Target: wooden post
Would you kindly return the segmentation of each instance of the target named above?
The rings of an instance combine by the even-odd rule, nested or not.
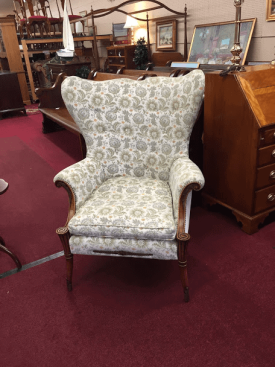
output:
[[[187,54],[187,7],[185,3],[185,7],[184,11],[185,15],[184,20],[184,33],[185,31],[184,38],[184,52],[183,61],[185,61],[186,62],[188,57]]]
[[[93,31],[93,35],[94,39],[93,44],[94,53],[95,65],[96,70],[99,70],[100,68],[100,62],[98,52],[97,44],[96,31],[94,21],[93,9],[91,7],[91,15]]]
[[[148,57],[148,62],[151,62],[151,57],[150,44],[149,29],[149,22],[148,11],[146,15],[147,31],[147,41]]]

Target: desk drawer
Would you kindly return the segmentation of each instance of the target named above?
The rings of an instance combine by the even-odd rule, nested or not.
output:
[[[267,188],[260,190],[255,193],[255,214],[262,211],[266,210],[274,206],[275,206],[275,185],[274,185]]]
[[[266,186],[271,185],[275,185],[275,163],[273,164],[259,168],[257,170],[256,189],[260,189]]]
[[[115,49],[110,49],[112,50],[107,50],[108,56],[115,56]]]
[[[120,57],[124,56],[125,54],[125,50],[123,48],[120,48],[116,49],[116,55]]]
[[[123,57],[117,59],[118,64],[123,65],[125,65],[125,58]]]
[[[261,166],[269,164],[275,163],[275,145],[271,145],[273,146],[270,146],[259,149],[258,160],[258,166]]]
[[[261,137],[260,144],[261,146],[265,146],[273,144],[275,144],[275,128],[267,130],[266,130],[261,133]]]
[[[117,59],[113,57],[108,57],[108,60],[109,64],[116,64],[116,61]]]

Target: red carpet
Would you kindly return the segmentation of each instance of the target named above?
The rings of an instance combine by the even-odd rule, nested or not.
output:
[[[67,131],[61,131],[48,134],[42,134],[42,113],[33,115],[16,117],[4,119],[0,121],[0,138],[15,136],[16,135],[41,157],[57,172],[70,165],[82,159],[78,137],[75,135]]]
[[[234,366],[255,367],[273,367],[275,350],[274,283],[274,251],[268,242],[264,240],[266,233],[255,237],[242,234],[237,227],[219,215],[195,207],[192,220],[189,265],[191,302],[187,304],[182,303],[182,293],[177,262],[169,261],[83,256],[75,256],[74,288],[71,294],[66,291],[65,280],[65,260],[61,258],[1,280],[1,346],[0,359],[5,366],[32,366],[174,366],[197,367],[203,366],[220,367]]]
[[[0,176],[6,180],[9,184],[9,188],[7,192],[0,197],[1,218],[0,227],[0,232],[6,243],[8,248],[15,253],[23,264],[28,263],[54,253],[63,250],[55,231],[58,226],[62,226],[66,220],[68,201],[66,191],[57,189],[53,183],[53,178],[56,173],[47,163],[17,137],[0,138]],[[11,259],[2,253],[0,253],[0,273],[15,267]]]
[[[31,367],[109,366],[130,367],[178,366],[191,367],[273,367],[275,359],[275,319],[274,315],[275,293],[274,281],[275,277],[275,217],[256,234],[249,236],[240,230],[234,218],[223,210],[206,211],[198,207],[192,210],[190,233],[189,257],[190,303],[184,304],[177,263],[172,261],[83,256],[75,256],[73,292],[67,293],[65,281],[65,261],[62,257],[0,280],[0,365],[6,367],[26,366]],[[0,139],[3,162],[0,169],[0,175],[10,183],[10,189],[0,197],[1,218],[0,231],[8,244],[18,255],[24,263],[62,250],[55,232],[56,224],[63,225],[67,211],[67,194],[53,186],[52,179],[55,172],[78,160],[79,145],[76,137],[64,131],[47,135],[41,135],[41,115],[28,116],[0,121],[0,137],[9,137],[16,134],[28,147],[17,138]],[[9,258],[0,252],[0,267],[8,263],[10,267],[14,267]],[[51,193],[49,200],[45,193]]]

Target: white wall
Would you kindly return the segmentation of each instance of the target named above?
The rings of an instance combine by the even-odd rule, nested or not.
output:
[[[242,9],[242,19],[257,18],[256,25],[250,47],[247,57],[247,61],[268,61],[274,59],[275,31],[275,22],[266,22],[266,0],[245,0]],[[196,25],[226,21],[230,21],[235,19],[235,9],[233,0],[170,0],[163,0],[162,2],[175,10],[183,12],[186,2],[188,10],[188,43],[190,44],[192,37],[194,26]],[[118,0],[113,1],[105,0],[71,0],[73,11],[75,15],[84,10],[90,11],[92,5],[94,10],[115,6],[123,2]],[[113,23],[125,22],[125,17],[122,13],[115,12],[108,16],[96,19],[97,31],[98,34],[106,34],[111,33]],[[183,25],[183,19],[178,20],[178,36],[177,51],[183,52],[183,42],[184,38]],[[140,9],[146,2],[148,7],[156,6],[148,1],[130,5],[124,10],[129,11]],[[6,4],[7,0],[0,0],[0,15],[11,14],[13,8],[12,1],[10,0],[10,12],[6,8],[1,6],[2,2]],[[154,50],[155,36],[155,24],[151,22],[150,29],[150,40],[152,44],[152,50]],[[149,17],[165,16],[170,14],[164,9],[150,12]],[[56,4],[56,0],[49,0],[54,17],[58,15]],[[105,45],[101,45],[100,50],[101,56],[105,56]],[[1,13],[2,9],[5,9],[5,14]],[[145,22],[141,25],[145,27]]]

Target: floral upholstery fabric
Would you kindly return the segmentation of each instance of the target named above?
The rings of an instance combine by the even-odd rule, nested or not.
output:
[[[87,158],[58,173],[54,180],[61,180],[70,185],[75,195],[76,205],[76,213],[69,223],[71,252],[76,253],[91,253],[104,254],[101,249],[106,248],[113,252],[133,252],[140,257],[147,253],[149,258],[175,259],[177,243],[175,239],[180,194],[189,183],[197,182],[201,188],[205,182],[199,169],[189,158],[188,152],[190,136],[203,100],[205,79],[203,71],[195,70],[183,77],[176,78],[158,77],[150,78],[143,81],[136,81],[124,78],[99,82],[86,80],[75,77],[68,77],[62,84],[62,96],[68,110],[81,130],[87,146]],[[142,199],[143,193],[147,201]]]
[[[179,200],[182,192],[184,188],[188,185],[192,183],[197,183],[201,189],[204,185],[205,180],[203,175],[199,168],[187,157],[183,157],[174,161],[170,171],[169,182],[172,194],[173,199],[173,203],[174,217],[177,226],[178,213],[179,207]]]
[[[71,252],[74,254],[93,255],[108,256],[120,256],[123,254],[124,257],[138,257],[163,260],[177,260],[177,241],[173,240],[169,241],[165,240],[160,241],[156,240],[136,240],[130,239],[108,238],[103,238],[80,236],[72,236],[69,241]]]
[[[176,232],[176,228],[173,216],[172,199],[170,189],[168,183],[158,180],[154,180],[147,178],[136,178],[127,176],[123,177],[109,179],[100,186],[79,210],[69,223],[69,230],[71,234],[76,235],[99,237],[125,238],[136,239],[170,240],[175,239]]]

